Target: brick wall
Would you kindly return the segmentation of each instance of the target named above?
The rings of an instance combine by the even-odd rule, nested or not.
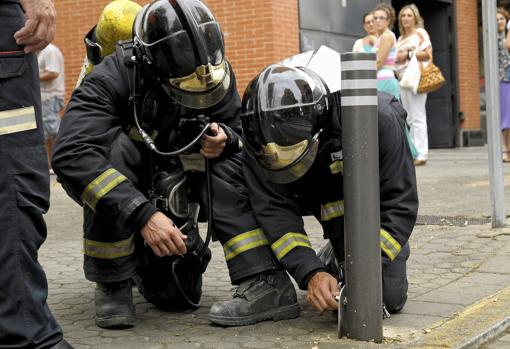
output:
[[[206,0],[207,4],[219,21],[225,34],[226,56],[233,66],[238,82],[238,90],[242,93],[249,82],[265,66],[299,52],[298,4],[296,0]]]
[[[238,80],[238,90],[242,93],[250,80],[264,67],[268,64],[282,59],[299,52],[298,9],[297,0],[208,0],[204,1],[216,16],[225,34],[226,50],[226,56],[233,66]],[[62,50],[65,62],[67,99],[68,98],[79,74],[85,53],[83,38],[90,28],[96,23],[100,13],[109,0],[54,0],[57,11],[57,31],[54,43]],[[136,0],[139,4],[144,5],[149,0]]]
[[[470,0],[458,0],[456,6],[456,17],[457,21],[456,26],[458,54],[458,87],[460,103],[460,111],[464,113],[465,118],[461,126],[464,129],[480,129],[480,119],[479,64],[478,55],[479,51],[477,5],[476,1]]]
[[[85,55],[85,51],[83,43],[83,37],[97,21],[100,13],[109,0],[90,0],[86,1],[72,0],[56,0],[54,1],[57,12],[57,29],[54,42],[61,50],[64,56],[65,72],[66,94],[67,99],[75,85]]]

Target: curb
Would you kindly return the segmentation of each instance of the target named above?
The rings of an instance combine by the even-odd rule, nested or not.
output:
[[[474,349],[478,348],[483,344],[493,339],[506,330],[510,325],[510,317],[507,318],[494,325],[482,333],[463,344],[454,349]]]
[[[508,315],[508,309],[510,309],[510,287],[507,287],[470,305],[451,319],[446,321],[442,321],[433,325],[429,331],[416,342],[410,343],[412,348],[439,348],[472,349],[477,348],[482,344],[494,338],[510,326],[510,318]],[[465,338],[469,338],[468,342]]]

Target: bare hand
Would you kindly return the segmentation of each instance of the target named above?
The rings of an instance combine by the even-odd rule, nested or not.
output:
[[[202,137],[201,142],[202,147],[200,153],[206,158],[215,158],[220,156],[224,149],[228,138],[224,130],[216,123],[212,123],[210,126],[210,130],[212,134],[212,136],[206,134]]]
[[[55,22],[56,12],[52,0],[20,0],[22,6],[25,12],[26,21],[24,26],[13,35],[18,45],[24,45],[25,52],[33,52],[37,50],[41,50],[49,44],[53,40],[55,31]]]
[[[403,51],[401,50],[397,52],[396,61],[400,63],[403,62],[407,61],[408,57],[408,55],[407,51]]]
[[[338,304],[335,297],[339,295],[338,282],[335,278],[328,273],[324,272],[318,272],[312,277],[308,283],[307,296],[307,302],[317,310],[321,312],[328,310],[334,310],[338,309]]]
[[[186,253],[186,247],[183,241],[188,237],[181,232],[167,216],[160,212],[157,212],[152,215],[144,227],[142,228],[141,233],[145,241],[157,256],[161,257],[171,255],[182,255]]]

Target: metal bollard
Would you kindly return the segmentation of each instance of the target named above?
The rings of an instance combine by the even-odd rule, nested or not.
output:
[[[382,321],[382,278],[380,240],[379,154],[378,145],[378,107],[375,53],[343,53],[341,57],[341,77],[342,95],[341,99],[342,129],[344,206],[345,212],[345,245],[346,253],[345,274],[346,287],[342,290],[339,302],[339,338],[344,335],[350,338],[358,340],[381,342],[383,338]]]

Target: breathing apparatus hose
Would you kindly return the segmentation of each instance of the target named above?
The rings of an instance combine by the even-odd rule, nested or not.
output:
[[[138,86],[133,86],[133,94],[132,98],[133,108],[133,114],[136,127],[144,142],[150,150],[159,155],[171,157],[183,153],[195,145],[210,128],[210,123],[206,123],[202,130],[199,133],[191,142],[180,149],[170,152],[163,152],[158,150],[153,140],[143,129],[140,124],[138,118],[138,113],[139,95],[137,90]],[[205,240],[200,249],[194,254],[193,258],[200,259],[206,252],[211,239],[212,233],[213,210],[212,209],[212,183],[209,159],[205,158],[205,168],[207,195],[208,215],[207,232]],[[178,289],[184,298],[193,308],[198,308],[202,305],[200,300],[196,303],[190,300],[183,288],[177,274],[177,267],[179,263],[183,261],[186,257],[180,256],[172,262],[172,274]],[[135,78],[134,79],[135,82],[139,81],[136,75],[138,69],[134,69]]]
[[[207,195],[208,209],[208,216],[207,231],[206,238],[202,246],[196,254],[198,259],[202,257],[206,251],[210,242],[212,229],[212,219],[213,215],[212,204],[212,182],[209,167],[209,159],[205,158],[206,178]],[[172,262],[172,274],[178,289],[187,302],[193,307],[197,310],[201,305],[201,300],[199,299],[196,303],[189,299],[181,284],[176,272],[177,266],[185,257],[180,257],[182,258],[178,258]]]

